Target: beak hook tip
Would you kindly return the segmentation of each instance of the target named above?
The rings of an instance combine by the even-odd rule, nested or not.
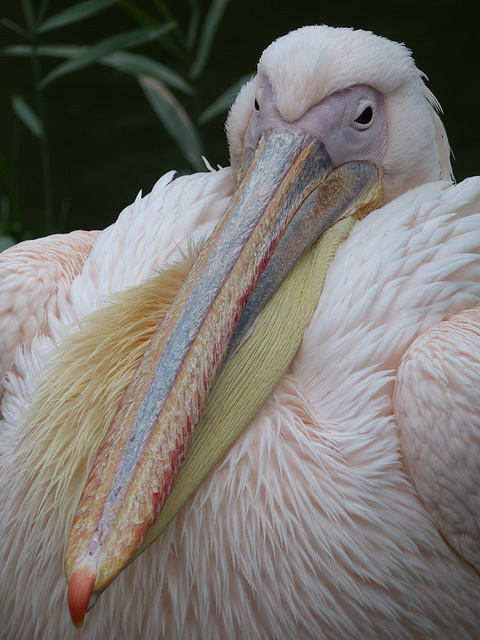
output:
[[[96,578],[96,574],[91,568],[83,567],[78,567],[72,574],[69,581],[68,592],[68,605],[71,618],[75,627],[80,628],[83,624],[95,584]]]

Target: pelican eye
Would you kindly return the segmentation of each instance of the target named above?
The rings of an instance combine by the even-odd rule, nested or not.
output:
[[[255,111],[259,111],[260,109],[259,104],[256,98],[254,102],[254,107]]]
[[[355,120],[355,122],[361,125],[367,125],[371,123],[373,118],[373,110],[371,106],[367,106]]]

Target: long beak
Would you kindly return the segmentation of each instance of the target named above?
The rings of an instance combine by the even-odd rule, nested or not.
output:
[[[249,333],[260,311],[308,246],[336,221],[352,213],[358,200],[365,211],[365,192],[376,191],[369,204],[369,211],[379,204],[379,177],[375,166],[368,163],[350,163],[334,170],[322,144],[305,136],[289,132],[272,133],[266,141],[262,139],[254,157],[245,163],[242,178],[225,213],[194,264],[163,322],[150,342],[100,447],[80,500],[67,543],[65,567],[69,588],[69,608],[73,622],[80,627],[88,607],[138,552],[149,529],[157,518],[169,495],[191,443],[194,431],[227,358],[235,351]]]

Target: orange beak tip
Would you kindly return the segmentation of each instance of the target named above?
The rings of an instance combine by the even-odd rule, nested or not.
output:
[[[75,627],[80,628],[83,624],[95,583],[96,579],[96,575],[91,569],[80,567],[73,572],[70,578],[68,589],[68,605],[71,618]]]

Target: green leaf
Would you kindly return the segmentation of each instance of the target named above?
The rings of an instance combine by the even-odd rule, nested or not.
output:
[[[176,41],[174,36],[178,36],[179,30],[179,24],[166,4],[160,2],[158,9],[162,16],[165,23],[175,23],[175,28],[161,40],[159,44],[175,56],[180,60],[185,61],[186,59],[185,53]],[[124,11],[130,15],[139,25],[146,26],[158,25],[158,19],[144,9],[138,7],[133,3],[126,0],[120,0],[120,5]],[[158,3],[154,2],[155,6]]]
[[[41,56],[67,58],[71,58],[85,52],[87,48],[86,46],[68,45],[42,45],[36,48],[36,53]],[[28,57],[32,55],[34,48],[30,45],[12,45],[0,49],[0,56],[5,56]]]
[[[166,22],[176,22],[174,14],[170,8],[168,2],[164,2],[161,0],[154,0],[154,3],[157,9],[163,17]]]
[[[29,35],[27,31],[12,21],[7,18],[2,18],[0,21],[1,24],[9,29],[18,35],[19,35],[24,38],[29,38]]]
[[[37,15],[36,22],[37,20],[37,26],[41,24],[43,22],[45,14],[48,8],[49,2],[51,0],[42,0],[39,11]]]
[[[30,32],[34,26],[35,20],[34,12],[33,7],[31,0],[22,0],[21,3],[22,10],[27,28]]]
[[[173,95],[162,82],[147,76],[141,76],[137,79],[156,114],[183,154],[194,169],[200,170],[205,167],[202,158],[201,142],[194,125],[183,108]]]
[[[98,62],[103,65],[134,76],[145,75],[151,76],[163,82],[172,87],[190,95],[194,94],[194,89],[186,82],[182,76],[164,65],[148,57],[137,54],[118,51],[100,58]],[[85,54],[88,48],[86,45],[42,45],[37,48],[37,54],[42,56],[72,59]],[[32,55],[33,49],[32,45],[13,45],[8,47],[0,48],[0,55],[8,56],[27,57]]]
[[[113,36],[94,45],[88,46],[82,54],[61,64],[48,74],[41,83],[41,87],[45,87],[55,79],[67,74],[85,67],[97,62],[102,58],[114,52],[135,47],[160,37],[172,28],[173,25],[166,25],[155,28],[144,28],[129,32]]]
[[[200,26],[201,12],[196,3],[193,3],[192,12],[188,29],[187,33],[186,44],[188,50],[190,51],[194,48],[198,35],[199,28]]]
[[[148,11],[142,7],[138,7],[135,3],[128,0],[120,0],[119,4],[122,10],[126,13],[130,15],[139,25],[144,26],[153,26],[158,23],[158,20]]]
[[[52,30],[84,20],[102,11],[112,5],[118,3],[118,0],[86,0],[64,10],[45,20],[38,28],[38,33],[45,33]]]
[[[226,112],[232,104],[240,89],[253,75],[254,73],[247,75],[238,80],[224,92],[206,109],[202,113],[199,118],[199,123],[204,125],[218,115]]]
[[[12,108],[17,116],[21,121],[30,131],[35,137],[40,138],[42,137],[44,132],[42,123],[37,115],[22,96],[18,94],[14,94],[11,99]]]
[[[31,55],[33,51],[33,47],[29,45],[13,45],[9,46],[0,48],[0,56],[9,56],[22,57],[26,57]]]
[[[104,57],[99,61],[103,64],[136,77],[141,75],[150,76],[172,87],[190,95],[194,93],[193,89],[180,75],[164,65],[150,58],[137,54],[122,52],[116,52]]]
[[[213,0],[208,10],[202,30],[196,57],[192,66],[191,72],[192,78],[198,78],[202,73],[208,60],[218,27],[222,18],[229,0]]]
[[[87,51],[88,47],[87,45],[64,45],[61,44],[57,45],[42,45],[37,48],[37,54],[43,56],[49,57],[72,58],[82,55]]]

